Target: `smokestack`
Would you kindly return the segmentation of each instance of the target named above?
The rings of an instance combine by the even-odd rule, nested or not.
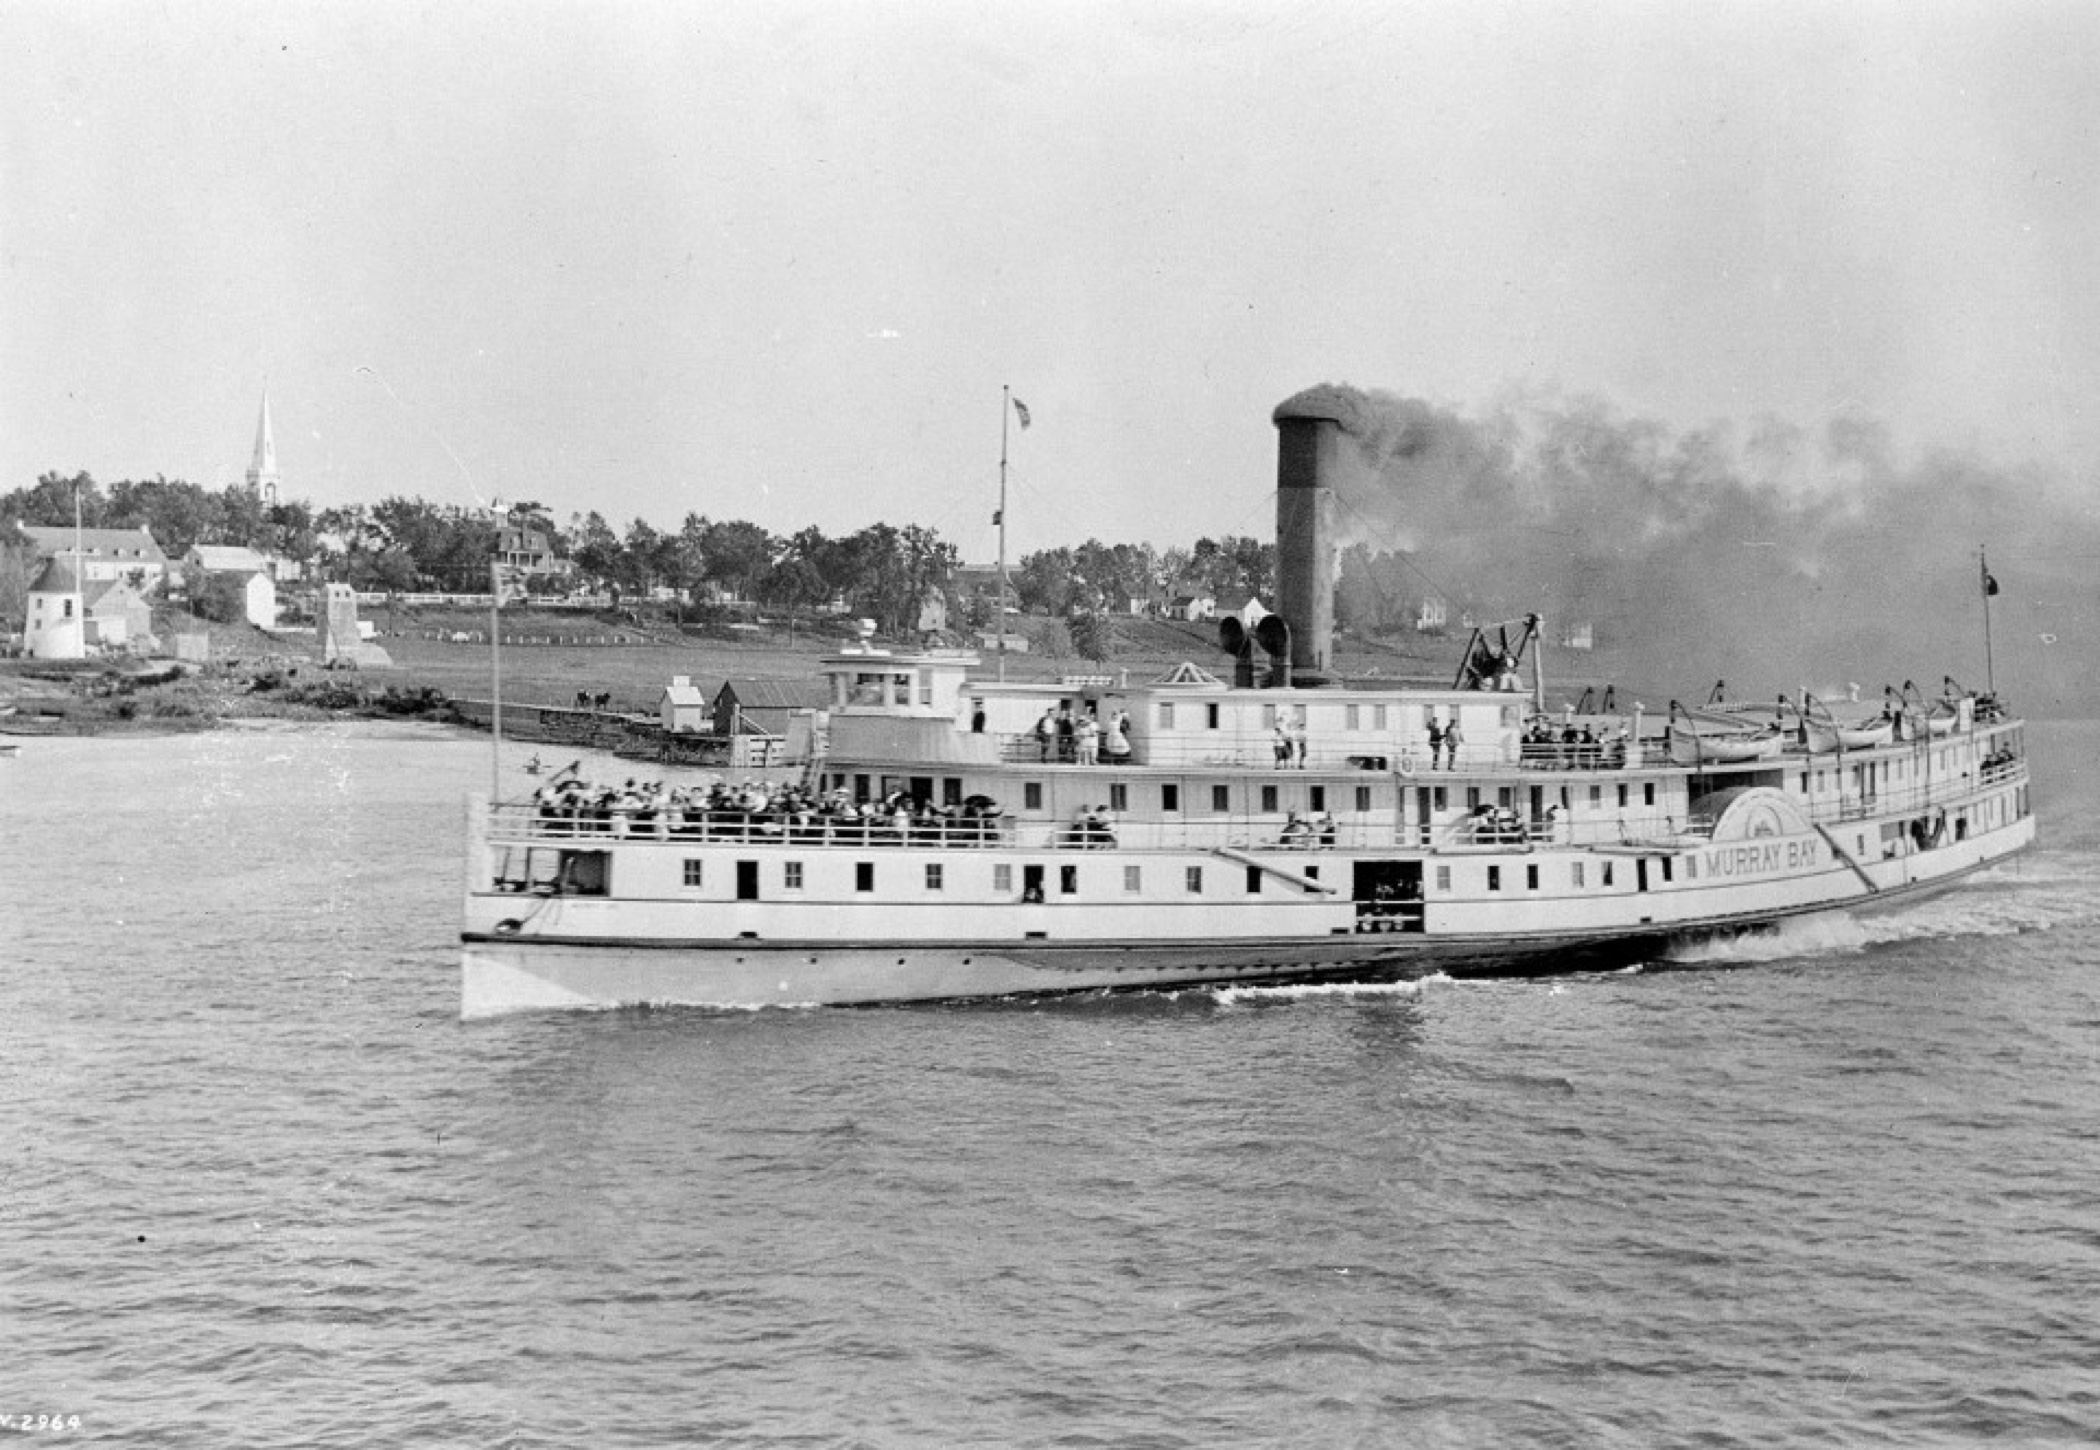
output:
[[[1290,662],[1295,673],[1319,675],[1329,670],[1332,650],[1335,549],[1333,533],[1333,486],[1338,477],[1348,402],[1335,388],[1319,387],[1298,394],[1276,407],[1272,419],[1279,432],[1277,509],[1278,611],[1290,625]]]

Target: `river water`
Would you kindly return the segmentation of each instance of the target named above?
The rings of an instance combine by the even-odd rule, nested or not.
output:
[[[0,1222],[0,1415],[68,1417],[42,1440],[154,1446],[1662,1446],[2092,1444],[2100,1423],[2100,724],[2031,730],[2044,844],[2020,862],[1915,910],[1603,976],[1343,990],[1245,990],[884,1010],[666,1011],[456,1019],[461,795],[488,781],[488,745],[421,727],[318,727],[131,740],[34,740],[0,768]]]

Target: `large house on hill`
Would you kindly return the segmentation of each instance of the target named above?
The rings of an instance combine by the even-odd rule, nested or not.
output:
[[[125,579],[143,593],[150,593],[168,580],[169,560],[145,524],[132,529],[76,529],[66,526],[24,526],[22,531],[34,545],[38,561],[77,554],[82,561],[84,578],[89,582]]]

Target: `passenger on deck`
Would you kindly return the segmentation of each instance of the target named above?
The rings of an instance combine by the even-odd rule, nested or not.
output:
[[[1100,732],[1096,717],[1090,712],[1079,719],[1075,727],[1077,758],[1079,764],[1090,766],[1098,764]]]
[[[1287,724],[1279,719],[1274,732],[1275,737],[1274,744],[1275,764],[1277,769],[1289,768],[1293,752],[1291,736]]]
[[[1103,743],[1103,750],[1110,765],[1128,764],[1132,751],[1127,732],[1129,718],[1127,712],[1118,711],[1112,718]]]

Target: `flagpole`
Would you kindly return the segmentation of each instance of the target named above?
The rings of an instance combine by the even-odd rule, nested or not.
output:
[[[491,652],[492,726],[492,790],[490,800],[492,806],[499,803],[501,791],[501,757],[502,713],[500,675],[500,608],[502,593],[501,564],[493,559],[490,565],[491,602],[490,636]]]
[[[1009,415],[1011,410],[1010,385],[1002,385],[1002,419],[999,479],[997,591],[995,626],[997,636],[998,680],[1003,683],[1006,678],[1006,655],[1005,600],[1007,596],[1006,543],[1006,525]]]
[[[76,590],[75,628],[81,645],[81,658],[86,659],[87,649],[84,581],[84,544],[82,524],[82,507],[80,482],[77,477],[74,482],[75,504],[75,543],[74,558]]]
[[[1986,651],[1987,691],[1995,696],[1995,685],[1989,601],[1995,585],[1988,569],[1986,551],[1979,545],[1979,560],[1983,606],[1983,619]]]

